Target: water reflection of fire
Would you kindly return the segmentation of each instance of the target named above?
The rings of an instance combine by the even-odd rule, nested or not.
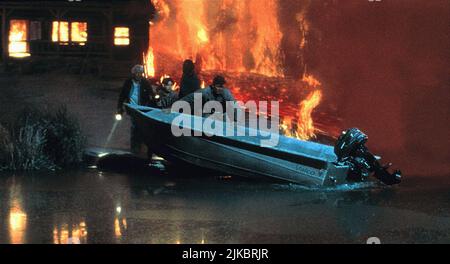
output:
[[[54,226],[53,233],[53,244],[76,244],[83,243],[83,244],[87,242],[87,230],[86,223],[83,219],[80,223],[72,223],[74,224],[66,223],[60,224]]]
[[[322,85],[313,75],[305,74],[300,78],[285,76],[283,68],[283,58],[281,52],[281,42],[283,35],[278,20],[278,11],[279,0],[267,0],[262,6],[260,0],[220,0],[216,1],[196,0],[153,0],[158,13],[155,20],[151,22],[150,33],[151,45],[143,60],[147,70],[153,77],[156,73],[180,77],[181,63],[185,58],[194,60],[204,87],[212,78],[214,74],[220,73],[226,76],[228,85],[232,90],[237,100],[276,100],[280,101],[281,129],[286,135],[306,140],[313,138],[317,130],[313,121],[312,114],[321,101],[323,94],[321,89]],[[304,13],[300,13],[296,23],[300,23],[299,28],[302,32],[302,39],[298,46],[301,50],[305,47],[307,32],[309,28]],[[334,131],[329,134],[335,135]]]
[[[9,210],[9,225],[8,229],[10,238],[10,243],[15,244],[21,244],[25,242],[26,229],[27,225],[27,215],[23,208],[23,204],[22,189],[20,184],[14,184],[11,188]]]
[[[24,243],[25,233],[26,230],[27,216],[19,207],[14,207],[10,209],[9,222],[9,227],[11,243],[14,244],[19,244]]]

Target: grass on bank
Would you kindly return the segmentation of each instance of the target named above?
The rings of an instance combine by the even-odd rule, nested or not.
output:
[[[78,120],[67,112],[67,109],[63,106],[54,109],[42,108],[34,106],[24,108],[17,116],[15,120],[12,124],[0,125],[0,171],[10,170],[14,171],[21,170],[41,170],[45,169],[52,170],[74,166],[82,162],[83,152],[86,145],[86,139],[81,130]]]

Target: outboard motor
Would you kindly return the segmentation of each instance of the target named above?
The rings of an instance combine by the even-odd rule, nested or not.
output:
[[[363,132],[356,128],[352,128],[342,132],[336,143],[334,148],[334,152],[338,159],[338,163],[348,165],[350,168],[348,176],[348,179],[357,181],[366,180],[369,175],[373,173],[375,178],[388,185],[398,184],[401,180],[401,170],[396,170],[391,174],[388,170],[392,163],[382,166],[378,161],[380,158],[370,153],[365,145],[368,138]]]

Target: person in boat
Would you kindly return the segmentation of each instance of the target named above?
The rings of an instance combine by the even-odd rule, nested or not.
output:
[[[174,90],[175,83],[173,79],[171,77],[167,77],[163,79],[161,84],[157,92],[157,94],[159,97],[157,102],[157,106],[161,108],[169,108],[177,99],[178,101],[178,95]]]
[[[128,103],[136,105],[148,106],[150,103],[150,99],[153,94],[152,88],[148,80],[144,78],[144,67],[141,65],[134,65],[131,70],[131,77],[125,80],[120,93],[118,102],[117,107],[117,112],[122,115],[124,111],[123,103]]]
[[[124,103],[128,103],[133,105],[150,106],[152,105],[152,99],[154,94],[151,86],[147,79],[144,76],[144,67],[141,65],[134,65],[131,70],[131,77],[126,80],[125,81],[121,90],[117,106],[117,114],[122,115],[124,111]],[[143,143],[143,139],[138,130],[136,126],[136,121],[131,117],[130,142],[130,148],[131,152],[136,154],[140,153],[141,147]]]
[[[219,102],[222,106],[224,113],[226,112],[226,106],[227,102],[231,101],[232,102],[236,102],[235,98],[229,89],[225,87],[226,81],[224,77],[220,75],[214,77],[212,84],[204,89],[200,89],[195,92],[188,95],[181,99],[182,100],[188,102],[191,106],[191,108],[196,107],[194,103],[195,95],[200,93],[202,100],[202,108],[208,101],[214,101]]]
[[[213,83],[204,89],[202,91],[203,96],[202,97],[205,103],[209,101],[218,101],[224,106],[227,101],[231,101],[235,102],[236,101],[233,95],[229,89],[225,87],[226,81],[224,77],[220,75],[216,75],[213,80]]]
[[[149,103],[146,105],[148,106],[156,108],[159,106],[158,103],[160,101],[161,95],[160,97],[161,84],[158,79],[154,78],[149,78],[148,81],[150,85],[151,89],[151,92],[149,96]]]
[[[179,98],[182,98],[200,89],[201,89],[201,84],[199,79],[197,76],[195,69],[195,65],[193,61],[191,60],[185,60],[183,64],[183,73],[180,84]]]

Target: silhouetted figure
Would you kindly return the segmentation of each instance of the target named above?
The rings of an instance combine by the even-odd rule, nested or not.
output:
[[[201,88],[201,84],[199,79],[196,74],[195,69],[195,65],[192,60],[185,60],[183,64],[183,73],[180,85],[180,89],[179,96],[178,96],[180,99],[196,91]]]
[[[235,100],[231,92],[228,88],[225,88],[226,81],[224,77],[220,75],[216,75],[214,79],[212,84],[204,89],[202,91],[202,98],[204,102],[205,103],[209,101],[216,101],[222,104],[224,110],[225,110],[225,106],[227,101],[231,101],[234,102]]]

